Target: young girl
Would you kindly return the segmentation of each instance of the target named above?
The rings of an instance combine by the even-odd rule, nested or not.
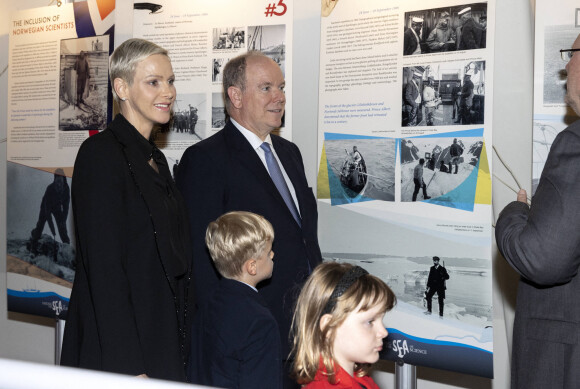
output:
[[[379,388],[368,374],[371,365],[379,359],[379,354],[383,346],[383,340],[388,334],[383,324],[383,317],[396,303],[396,297],[390,288],[382,281],[358,266],[328,262],[318,266],[309,278],[302,290],[298,299],[292,325],[294,343],[292,352],[294,359],[293,373],[298,382],[308,389],[326,388],[335,389],[351,388],[362,389],[375,389]]]

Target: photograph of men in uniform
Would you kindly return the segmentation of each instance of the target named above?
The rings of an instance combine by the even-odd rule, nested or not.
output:
[[[416,126],[421,120],[421,118],[418,119],[420,105],[422,100],[420,90],[420,81],[422,74],[416,71],[414,71],[412,77],[407,83],[405,87],[404,94],[404,98],[405,110],[407,114],[407,126]]]
[[[415,17],[412,17],[411,27],[406,29],[404,35],[404,51],[403,55],[412,55],[421,54],[420,36],[423,25],[423,19]]]
[[[455,50],[456,33],[449,25],[449,13],[445,11],[441,13],[439,21],[435,28],[430,32],[426,42],[430,52],[446,52]]]

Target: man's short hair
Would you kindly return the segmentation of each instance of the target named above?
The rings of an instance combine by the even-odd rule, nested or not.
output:
[[[419,163],[419,164],[423,165],[421,164],[424,164],[425,160],[426,159],[420,158]]]
[[[433,256],[433,261],[440,261],[440,258],[437,256]]]
[[[224,67],[222,76],[223,78],[223,91],[226,111],[230,114],[231,102],[228,93],[229,87],[234,86],[239,88],[243,91],[245,91],[247,59],[253,57],[271,58],[259,51],[249,51],[228,61]]]
[[[214,221],[210,223],[206,231],[206,243],[213,261],[218,271],[223,277],[230,278],[234,278],[240,276],[243,271],[243,266],[246,261],[252,258],[257,258],[274,239],[274,231],[272,225],[263,216],[249,212],[239,211],[235,211],[224,214]]]

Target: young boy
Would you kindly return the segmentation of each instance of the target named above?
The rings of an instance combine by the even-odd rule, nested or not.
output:
[[[225,388],[282,388],[282,373],[281,342],[277,323],[256,289],[258,283],[272,276],[274,255],[272,248],[274,233],[272,225],[262,216],[248,212],[231,212],[221,216],[215,221],[210,223],[206,232],[206,243],[215,266],[222,278],[218,289],[207,302],[201,302],[199,311],[195,314],[193,326],[190,371],[192,383]]]

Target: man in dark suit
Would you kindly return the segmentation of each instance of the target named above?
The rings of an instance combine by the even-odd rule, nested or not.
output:
[[[425,296],[429,315],[432,311],[432,298],[437,292],[439,308],[439,314],[442,318],[444,310],[444,303],[446,286],[446,282],[449,278],[449,275],[445,267],[439,264],[440,258],[434,255],[433,260],[433,265],[430,269]]]
[[[520,275],[513,333],[512,370],[511,381],[513,388],[577,388],[580,384],[580,337],[580,305],[577,300],[580,293],[580,276],[578,272],[580,265],[580,206],[578,200],[580,189],[579,171],[580,159],[580,121],[576,121],[558,135],[552,145],[530,208],[527,203],[526,190],[520,190],[515,201],[507,205],[501,213],[496,224],[496,241],[500,251],[508,262]],[[573,55],[566,67],[567,75],[567,88],[566,101],[576,113],[580,115],[580,53],[572,51]],[[580,34],[573,45],[573,50],[580,50]]]
[[[467,7],[458,12],[458,15],[460,19],[459,23],[461,27],[461,33],[457,41],[457,50],[468,50],[486,48],[481,46],[481,41],[483,28],[472,18],[471,7]]]
[[[423,26],[423,19],[415,17],[412,17],[411,27],[406,29],[404,33],[404,51],[403,55],[408,55],[421,54],[420,38],[421,30]]]
[[[474,85],[471,79],[471,70],[468,70],[464,76],[463,85],[461,90],[459,114],[457,120],[453,123],[471,124],[471,108],[473,104],[473,95]]]
[[[417,71],[414,71],[411,79],[407,83],[404,90],[404,107],[407,114],[407,119],[406,126],[416,126],[423,119],[418,117],[420,112],[421,96],[419,90],[419,84],[422,74]]]
[[[250,52],[228,61],[223,71],[225,105],[230,118],[223,129],[211,137],[187,149],[182,158],[177,176],[177,183],[185,198],[191,223],[194,255],[194,286],[200,302],[211,296],[218,283],[218,276],[209,256],[204,241],[205,233],[208,223],[226,212],[236,210],[253,212],[263,216],[272,223],[276,236],[273,247],[276,257],[276,263],[272,278],[261,283],[259,291],[279,324],[283,355],[287,356],[290,349],[288,340],[294,301],[299,292],[299,288],[314,267],[322,261],[317,235],[317,207],[313,193],[307,182],[300,152],[297,145],[270,133],[281,126],[286,101],[284,92],[285,82],[280,68],[273,60],[258,52]],[[279,184],[287,188],[277,189]]]

